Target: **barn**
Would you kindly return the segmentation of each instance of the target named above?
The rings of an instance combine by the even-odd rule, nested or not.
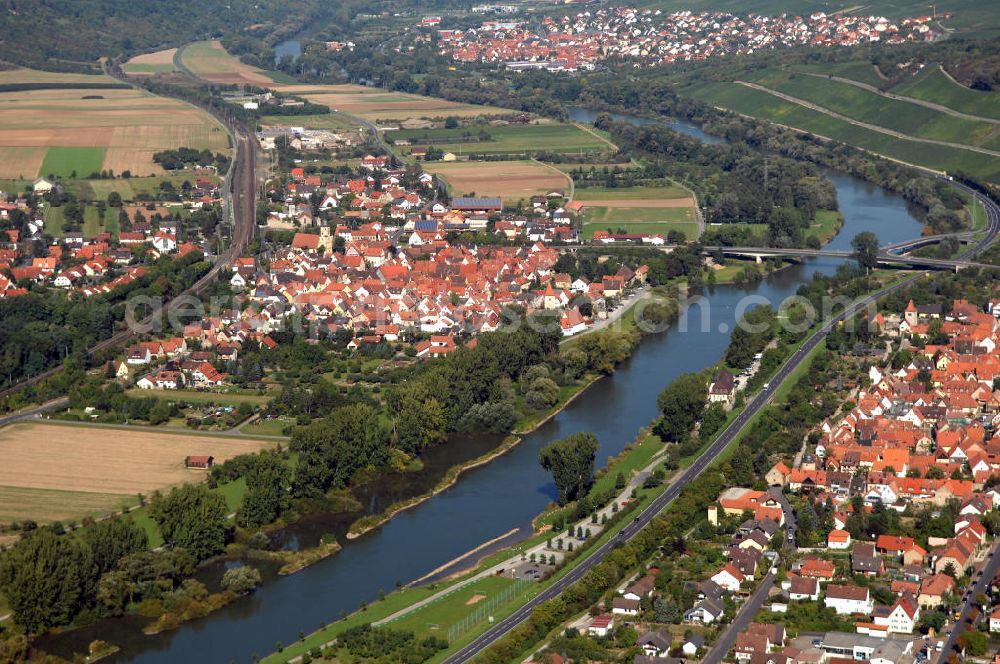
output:
[[[210,469],[214,464],[214,456],[194,455],[185,457],[185,467],[191,469]]]

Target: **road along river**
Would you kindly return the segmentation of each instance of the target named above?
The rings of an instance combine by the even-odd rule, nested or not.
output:
[[[706,292],[703,304],[693,306],[665,333],[647,337],[616,373],[595,383],[555,417],[527,436],[516,448],[487,465],[465,472],[453,487],[398,515],[380,529],[344,544],[342,552],[292,576],[271,579],[251,597],[171,632],[149,637],[142,635],[134,618],[108,621],[45,640],[42,647],[56,654],[85,650],[89,641],[100,637],[123,648],[107,661],[160,663],[189,662],[244,662],[272,651],[277,640],[289,645],[301,631],[310,631],[337,618],[341,611],[354,611],[362,601],[373,602],[380,591],[417,578],[489,540],[517,527],[521,536],[530,534],[530,521],[557,495],[550,478],[537,464],[538,449],[554,440],[579,431],[593,431],[600,441],[599,462],[620,452],[656,414],[655,396],[678,375],[714,364],[722,354],[748,294],[777,304],[794,293],[815,272],[832,273],[843,259],[815,259],[786,268],[752,287],[719,286]],[[827,173],[836,186],[845,226],[827,247],[849,250],[851,238],[860,231],[874,230],[883,245],[920,236],[922,227],[903,199],[846,174]],[[678,130],[703,139],[707,136],[693,125],[673,123]],[[590,111],[575,109],[574,120],[585,122]]]

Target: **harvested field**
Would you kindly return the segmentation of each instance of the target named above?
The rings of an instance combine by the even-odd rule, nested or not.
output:
[[[454,195],[474,194],[478,196],[498,196],[507,201],[514,202],[520,199],[528,199],[532,196],[545,194],[553,190],[569,191],[569,179],[557,171],[537,162],[527,161],[502,161],[500,162],[430,162],[422,164],[425,170],[443,177],[449,185]]]
[[[184,458],[189,455],[212,455],[220,462],[240,454],[253,452],[273,444],[265,441],[228,437],[173,433],[82,425],[19,423],[0,429],[0,456],[5,460],[0,469],[0,487],[70,491],[89,493],[133,495],[201,479],[204,473],[184,469]]]
[[[181,57],[182,65],[201,78],[214,83],[223,84],[266,86],[273,86],[276,81],[264,71],[246,64],[229,54],[218,40],[212,41],[195,42],[184,47]]]
[[[136,75],[140,75],[176,71],[174,64],[174,57],[178,49],[173,48],[146,54],[138,55],[127,62],[123,67],[124,71],[129,74]]]
[[[0,157],[14,156],[14,160],[0,159],[0,176],[31,178],[51,172],[67,177],[74,169],[82,179],[94,170],[111,169],[117,174],[129,169],[134,176],[163,175],[163,170],[152,162],[152,154],[157,151],[184,146],[221,151],[228,150],[228,137],[224,130],[210,115],[182,102],[131,89],[62,89],[53,89],[0,92]],[[104,150],[102,160],[96,163],[91,160],[77,164],[65,158],[69,153],[60,154],[60,148],[96,148]],[[45,72],[15,71],[0,73],[0,84],[6,76],[23,83],[51,81],[53,77]],[[73,75],[68,82],[106,83],[113,80],[102,76]],[[46,157],[45,148],[58,149]],[[17,153],[9,148],[21,148]]]
[[[47,148],[41,147],[0,147],[0,179],[30,179],[37,175],[47,152]]]
[[[137,498],[133,495],[10,487],[0,486],[0,523],[8,523],[16,521],[33,520],[40,523],[77,519],[87,516],[99,516],[120,510],[123,506],[129,506],[137,502]]]
[[[463,117],[474,117],[482,115],[507,115],[513,111],[495,107],[456,103],[441,99],[348,84],[323,86],[307,85],[295,85],[279,86],[275,89],[282,93],[300,96],[314,103],[319,104],[372,121],[393,120],[401,121],[412,118],[429,118],[450,116]]]
[[[7,70],[0,71],[0,85],[4,85],[24,83],[90,83],[94,82],[119,83],[109,76],[55,72],[50,72],[21,68]]]

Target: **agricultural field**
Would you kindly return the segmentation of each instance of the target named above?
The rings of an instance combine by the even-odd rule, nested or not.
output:
[[[812,75],[793,75],[777,72],[771,72],[755,79],[758,84],[808,102],[855,120],[899,132],[909,136],[1000,150],[1000,124],[974,120],[955,116],[920,105],[901,100],[891,99],[849,84]]]
[[[892,93],[938,104],[963,113],[1000,120],[1000,93],[973,90],[954,81],[939,67],[925,67],[921,72],[905,78],[892,89]]]
[[[78,178],[85,178],[95,171],[111,170],[118,174],[128,169],[136,176],[164,174],[163,170],[151,160],[156,151],[184,146],[221,151],[228,150],[228,137],[224,129],[207,113],[179,101],[158,97],[140,90],[116,88],[48,88],[38,90],[0,91],[0,178],[24,180],[51,174],[67,178],[75,171]],[[0,71],[0,86],[6,81],[17,83],[118,84],[105,76],[60,75],[24,70]]]
[[[74,179],[80,177],[85,177],[90,174],[101,170],[105,159],[105,149],[101,147],[52,147],[47,150],[40,172],[47,177],[52,176],[63,179]]]
[[[260,87],[269,87],[279,82],[288,82],[288,79],[246,64],[228,53],[218,40],[195,42],[182,47],[180,61],[182,66],[197,76],[213,83],[220,84],[250,85]],[[278,82],[277,78],[285,78]]]
[[[424,170],[444,178],[453,195],[499,196],[506,202],[526,201],[536,195],[543,195],[554,190],[568,192],[570,183],[568,177],[547,165],[533,161],[495,161],[493,162],[427,162],[422,164]]]
[[[139,76],[149,75],[157,73],[167,73],[177,71],[174,62],[174,58],[177,52],[177,48],[168,49],[140,55],[134,57],[124,64],[123,69],[128,75]]]
[[[275,88],[280,93],[300,96],[315,104],[325,105],[334,110],[350,114],[372,122],[388,120],[403,121],[416,118],[465,117],[475,117],[483,115],[510,115],[512,111],[500,108],[453,102],[442,99],[385,90],[378,88],[347,84],[339,85],[282,85]]]
[[[672,230],[681,231],[689,241],[698,237],[698,226],[695,211],[695,202],[689,191],[676,185],[664,184],[663,185],[609,188],[605,187],[589,187],[576,189],[575,200],[583,203],[583,233],[586,238],[591,238],[595,230],[623,229],[628,233],[656,233],[665,234]]]
[[[386,138],[393,141],[407,140],[416,145],[429,145],[457,154],[532,154],[540,152],[556,152],[564,154],[607,151],[610,147],[604,139],[572,124],[548,123],[535,125],[477,126],[461,127],[454,129],[418,129],[387,132]],[[489,140],[477,140],[480,130],[490,135]]]
[[[886,157],[936,170],[968,172],[993,182],[1000,182],[1000,159],[962,149],[911,141],[853,125],[848,122],[776,97],[766,92],[749,88],[735,83],[702,83],[686,90],[689,94],[708,103],[740,113],[768,120],[822,137],[840,141]]]
[[[184,458],[189,455],[212,455],[220,462],[239,454],[255,452],[274,443],[247,438],[159,432],[150,430],[30,422],[10,425],[0,430],[0,455],[5,461],[0,467],[0,520],[32,518],[40,522],[80,517],[103,512],[135,502],[137,493],[149,494],[155,490],[202,479],[204,473],[185,469]]]
[[[330,113],[323,115],[271,116],[265,116],[261,118],[262,125],[266,127],[302,127],[307,129],[324,130],[339,132],[359,131],[362,127],[357,120],[346,116],[342,113]]]
[[[809,73],[842,77],[877,87],[885,83],[886,79],[873,63],[866,61],[851,61],[853,62],[793,65],[792,69],[797,72]]]

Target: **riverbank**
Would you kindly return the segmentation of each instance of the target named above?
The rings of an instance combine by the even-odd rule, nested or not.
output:
[[[352,524],[346,536],[350,540],[356,539],[386,523],[399,513],[416,506],[451,487],[465,471],[484,465],[505,454],[516,446],[522,440],[520,436],[510,435],[493,451],[465,463],[454,466],[447,471],[445,475],[433,489],[418,496],[394,504],[378,515],[370,515],[362,518]]]

